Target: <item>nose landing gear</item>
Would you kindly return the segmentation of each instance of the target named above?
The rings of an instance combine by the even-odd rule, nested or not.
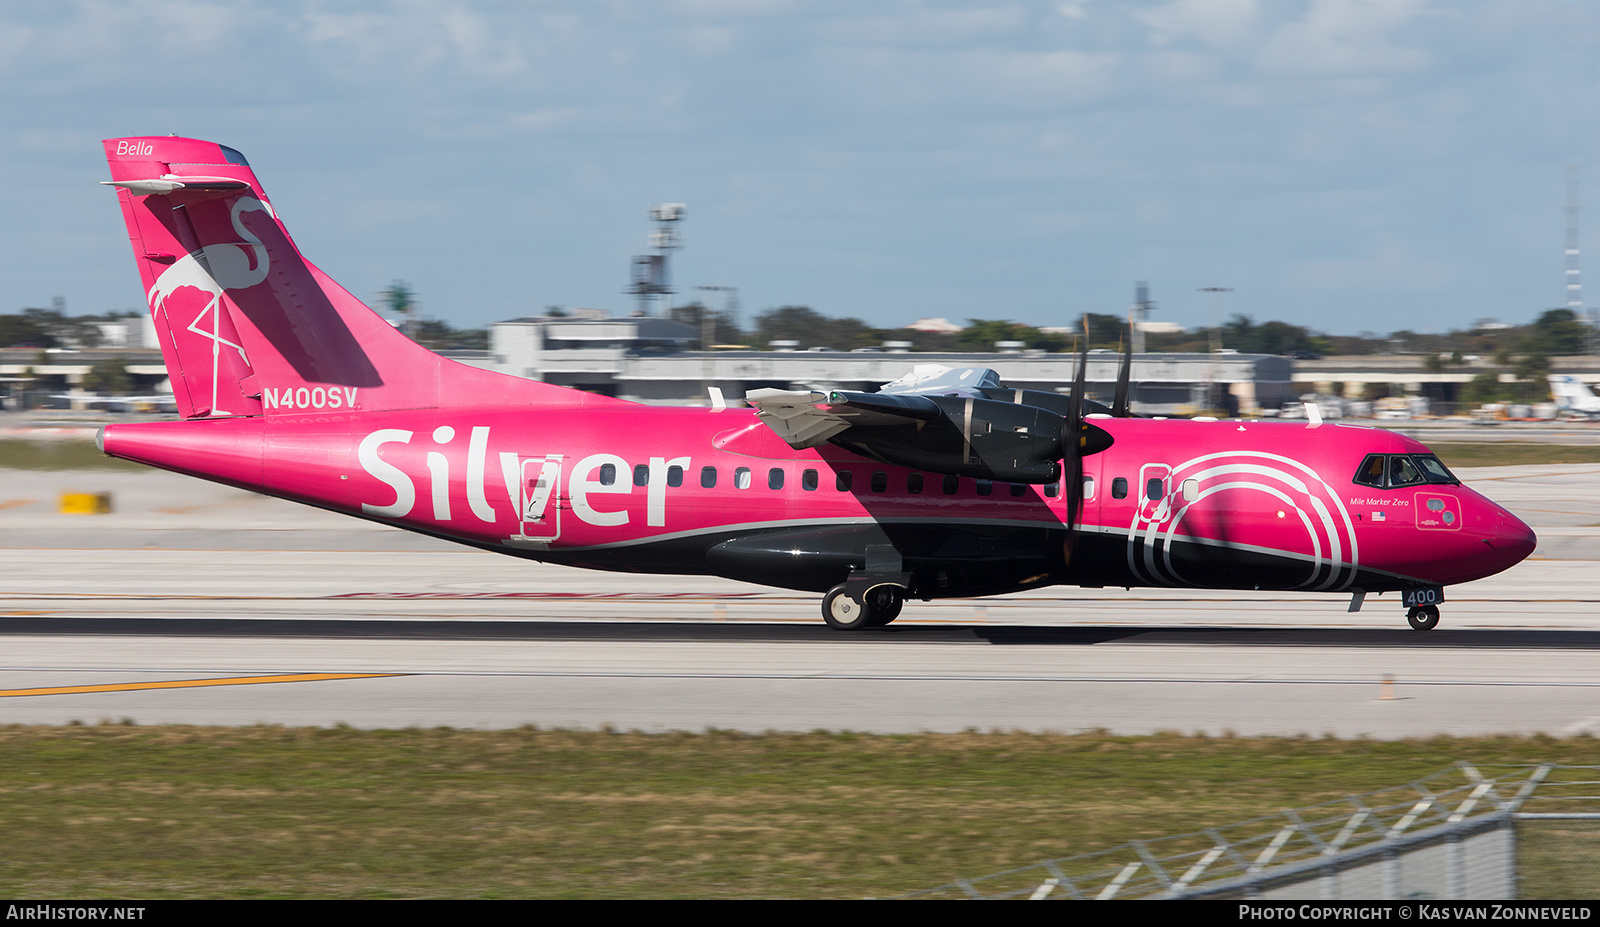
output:
[[[1433,605],[1412,606],[1407,613],[1407,621],[1412,629],[1418,631],[1428,631],[1433,629],[1438,625],[1440,618],[1439,608]]]

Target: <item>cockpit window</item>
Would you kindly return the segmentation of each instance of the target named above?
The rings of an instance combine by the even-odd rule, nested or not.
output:
[[[1433,455],[1393,455],[1371,454],[1364,459],[1352,481],[1357,484],[1381,488],[1393,488],[1426,484],[1440,484],[1459,485],[1459,480]]]
[[[1389,474],[1389,483],[1390,487],[1419,484],[1425,480],[1420,470],[1408,455],[1395,455],[1390,457]]]
[[[1353,481],[1358,484],[1367,485],[1380,488],[1384,487],[1384,479],[1386,467],[1386,456],[1373,454],[1366,457]]]
[[[1459,480],[1433,455],[1414,455],[1412,459],[1417,462],[1424,474],[1427,482],[1432,483],[1459,484]]]

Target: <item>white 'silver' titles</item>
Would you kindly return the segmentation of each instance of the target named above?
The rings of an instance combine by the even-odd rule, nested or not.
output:
[[[623,457],[603,453],[584,457],[571,469],[567,497],[574,515],[590,525],[610,528],[629,524],[630,514],[623,499],[621,508],[609,505],[601,508],[597,497],[610,494],[629,496],[635,485],[625,477],[629,465]],[[412,443],[415,433],[404,429],[382,429],[366,435],[357,445],[357,461],[367,474],[389,487],[393,494],[393,502],[361,504],[364,514],[392,518],[411,517],[419,499],[413,473],[384,458],[383,445]],[[433,521],[448,522],[456,516],[451,506],[452,463],[461,464],[455,427],[445,425],[435,428],[430,441],[445,452],[427,450],[423,458]],[[471,427],[465,456],[464,487],[471,515],[487,524],[495,524],[499,514],[488,500],[488,426]],[[665,527],[670,472],[688,470],[692,463],[690,457],[650,457],[645,485],[645,522],[648,527]],[[512,515],[526,511],[536,487],[523,487],[518,478],[521,459],[516,453],[500,452],[504,487]],[[604,480],[595,474],[605,465],[612,465],[611,476]]]

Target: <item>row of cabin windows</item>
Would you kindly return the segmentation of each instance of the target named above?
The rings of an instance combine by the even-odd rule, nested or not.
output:
[[[1159,501],[1165,495],[1165,483],[1160,477],[1146,480],[1145,495],[1150,501]],[[872,493],[888,492],[889,479],[887,471],[873,471],[868,482]],[[913,494],[922,494],[926,487],[925,474],[913,472],[906,477],[906,491]],[[835,490],[848,493],[853,487],[853,470],[840,470],[835,473]],[[807,492],[819,489],[819,471],[806,468],[801,475],[801,488]],[[607,463],[600,467],[597,479],[600,485],[615,485],[617,474],[615,465]],[[734,470],[734,487],[747,490],[752,485],[752,470],[741,467]],[[785,486],[785,471],[782,467],[768,470],[767,483],[769,489],[780,490]],[[714,488],[718,482],[718,469],[712,465],[701,468],[700,484],[705,488]],[[944,475],[939,483],[943,495],[956,495],[960,487],[960,478],[954,475]],[[633,485],[643,487],[649,483],[649,464],[634,465],[632,476]],[[1122,476],[1112,479],[1112,498],[1127,499],[1130,482]],[[682,467],[674,465],[667,468],[667,485],[674,488],[682,486],[685,472]],[[976,493],[981,496],[993,495],[994,481],[977,479],[975,483]],[[1025,496],[1027,484],[1009,483],[1009,495],[1016,497]],[[1084,499],[1094,498],[1094,482],[1092,477],[1084,477]],[[1059,484],[1052,483],[1043,485],[1043,495],[1053,498],[1059,494]]]
[[[1166,493],[1164,478],[1148,478],[1145,488],[1145,497],[1152,501],[1160,501]],[[1129,493],[1129,482],[1127,478],[1117,477],[1112,480],[1112,497],[1119,500],[1127,498]],[[1192,498],[1198,494],[1198,481],[1188,480],[1183,483],[1182,489],[1187,497]],[[1093,477],[1085,477],[1084,495],[1086,499],[1093,499]]]
[[[875,493],[888,492],[890,475],[885,471],[873,471],[869,479],[870,490]],[[905,491],[920,495],[927,487],[925,474],[913,472],[906,476]],[[835,490],[848,493],[853,488],[854,474],[850,470],[835,471]],[[719,477],[718,468],[706,465],[700,471],[700,484],[704,489],[717,487]],[[801,472],[801,489],[814,492],[820,485],[819,470],[807,469]],[[770,468],[767,475],[767,487],[773,490],[780,490],[785,486],[786,472],[783,468]],[[618,470],[614,464],[602,464],[597,475],[599,485],[615,485]],[[748,489],[752,484],[751,468],[739,467],[733,473],[733,486],[738,489]],[[960,488],[960,478],[954,475],[945,475],[940,479],[939,486],[944,495],[956,495]],[[649,484],[649,464],[634,465],[632,476],[633,485],[643,487]],[[667,468],[666,484],[671,488],[683,485],[684,471],[682,467],[674,465]],[[979,479],[974,481],[977,495],[986,496],[994,493],[994,481]],[[1025,496],[1028,484],[1009,483],[1009,495],[1016,497]],[[1043,485],[1044,496],[1055,498],[1059,492],[1059,484],[1052,483]]]

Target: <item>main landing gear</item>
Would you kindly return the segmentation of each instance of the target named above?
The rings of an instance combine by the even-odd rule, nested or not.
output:
[[[869,587],[861,583],[845,583],[832,587],[822,601],[822,613],[825,621],[832,629],[849,631],[889,625],[900,613],[904,600],[904,588],[886,583]]]
[[[1433,605],[1412,606],[1407,613],[1407,621],[1412,629],[1418,631],[1428,631],[1434,629],[1440,621],[1440,613],[1438,607]]]

